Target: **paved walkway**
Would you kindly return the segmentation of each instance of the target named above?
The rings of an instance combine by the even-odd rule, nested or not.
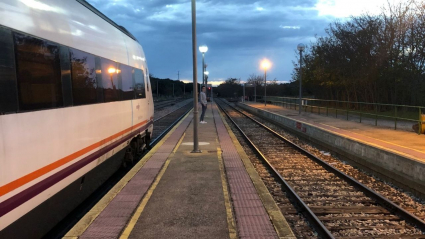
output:
[[[215,104],[209,104],[205,119],[206,124],[199,124],[199,147],[202,153],[190,153],[193,149],[193,114],[188,115],[181,123],[143,158],[101,201],[67,234],[65,238],[208,238],[295,238],[284,218],[241,147],[232,133],[228,132]]]
[[[170,164],[153,193],[130,235],[130,238],[212,238],[229,238],[229,234],[224,196],[217,151],[219,147],[217,140],[217,135],[211,109],[206,112],[206,124],[199,124],[199,142],[202,153],[190,153],[193,149],[193,121],[189,126],[186,131],[182,142],[174,154],[169,157]]]

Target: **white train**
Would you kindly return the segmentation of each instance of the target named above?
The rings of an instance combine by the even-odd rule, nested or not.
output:
[[[142,47],[128,31],[119,26],[83,0],[0,0],[0,224],[0,238],[39,238],[85,199],[115,171],[119,168],[125,158],[130,159],[133,152],[145,146],[153,127],[153,102],[146,59]]]

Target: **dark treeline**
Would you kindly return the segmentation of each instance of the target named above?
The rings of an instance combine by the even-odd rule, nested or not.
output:
[[[296,81],[289,83],[279,84],[276,79],[267,81],[267,86],[266,90],[268,96],[298,96],[298,86]],[[220,97],[229,97],[234,98],[243,96],[243,84],[240,79],[234,78],[228,78],[226,81],[218,86],[216,91]],[[257,96],[264,96],[265,91],[264,86],[264,76],[263,76],[253,74],[249,76],[245,84],[250,84],[245,89],[245,95],[250,97],[250,99],[254,96],[255,90]]]
[[[326,31],[327,37],[318,37],[316,42],[311,44],[303,58],[303,68],[302,75],[303,87],[307,92],[311,92],[316,98],[336,100],[342,100],[411,105],[425,105],[425,5],[423,1],[414,0],[394,5],[388,5],[383,7],[381,14],[376,16],[367,14],[357,17],[352,17],[349,21],[332,23]],[[298,82],[298,66],[295,62],[295,69],[293,75],[293,82]]]
[[[152,75],[150,75],[150,80],[152,88],[152,93],[154,97],[157,97],[157,92],[159,97],[172,97],[173,95],[173,84],[174,86],[174,96],[177,97],[182,97],[184,96],[189,97],[193,96],[191,94],[193,90],[193,83],[185,83],[181,81],[173,80],[172,80],[168,78],[164,79],[158,78]]]

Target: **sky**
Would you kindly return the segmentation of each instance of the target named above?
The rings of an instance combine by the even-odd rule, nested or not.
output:
[[[325,30],[334,20],[345,21],[351,16],[357,16],[367,12],[373,14],[380,13],[387,0],[227,0],[196,0],[197,26],[197,45],[208,45],[208,51],[205,55],[205,61],[209,74],[208,83],[217,85],[229,78],[237,78],[244,82],[252,74],[264,76],[264,72],[260,67],[261,60],[266,58],[273,64],[267,72],[267,80],[275,79],[281,83],[290,81],[293,68],[293,62],[298,60],[296,48],[299,43],[310,44],[315,41],[316,36],[326,36]],[[191,0],[89,0],[87,1],[118,24],[123,26],[133,34],[141,44],[144,50],[150,73],[156,77],[162,78],[179,79],[185,82],[193,82]],[[198,50],[198,83],[202,74],[202,55]],[[404,0],[388,0],[395,3]]]

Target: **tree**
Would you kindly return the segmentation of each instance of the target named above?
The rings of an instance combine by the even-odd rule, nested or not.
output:
[[[159,96],[171,97],[174,94],[174,96],[179,97],[183,96],[184,92],[185,93],[187,97],[191,91],[192,92],[193,88],[193,84],[192,83],[186,84],[184,82],[180,81],[173,80],[168,78],[164,79],[158,78],[151,74],[150,75],[150,79],[152,88],[152,92],[155,97],[158,91]],[[173,86],[174,88],[174,92],[173,91]]]
[[[423,43],[425,38],[425,6],[422,1],[410,0],[396,5],[387,4],[380,15],[372,15],[366,14],[352,18],[346,22],[335,21],[326,30],[327,36],[317,37],[317,41],[310,44],[303,56],[303,89],[311,92],[318,98],[337,100],[361,101],[398,104],[425,105],[425,47]],[[295,82],[299,80],[298,65],[294,62],[294,69],[291,81]]]
[[[236,78],[227,78],[229,79],[225,80],[225,84],[234,85],[239,85],[241,80]]]
[[[260,85],[264,84],[264,77],[260,75],[252,74],[248,77],[247,81],[249,84]]]
[[[217,93],[218,93],[220,97],[238,97],[242,96],[243,92],[241,91],[243,90],[241,85],[240,82],[242,80],[235,78],[227,78],[224,83],[220,84],[217,88]]]

